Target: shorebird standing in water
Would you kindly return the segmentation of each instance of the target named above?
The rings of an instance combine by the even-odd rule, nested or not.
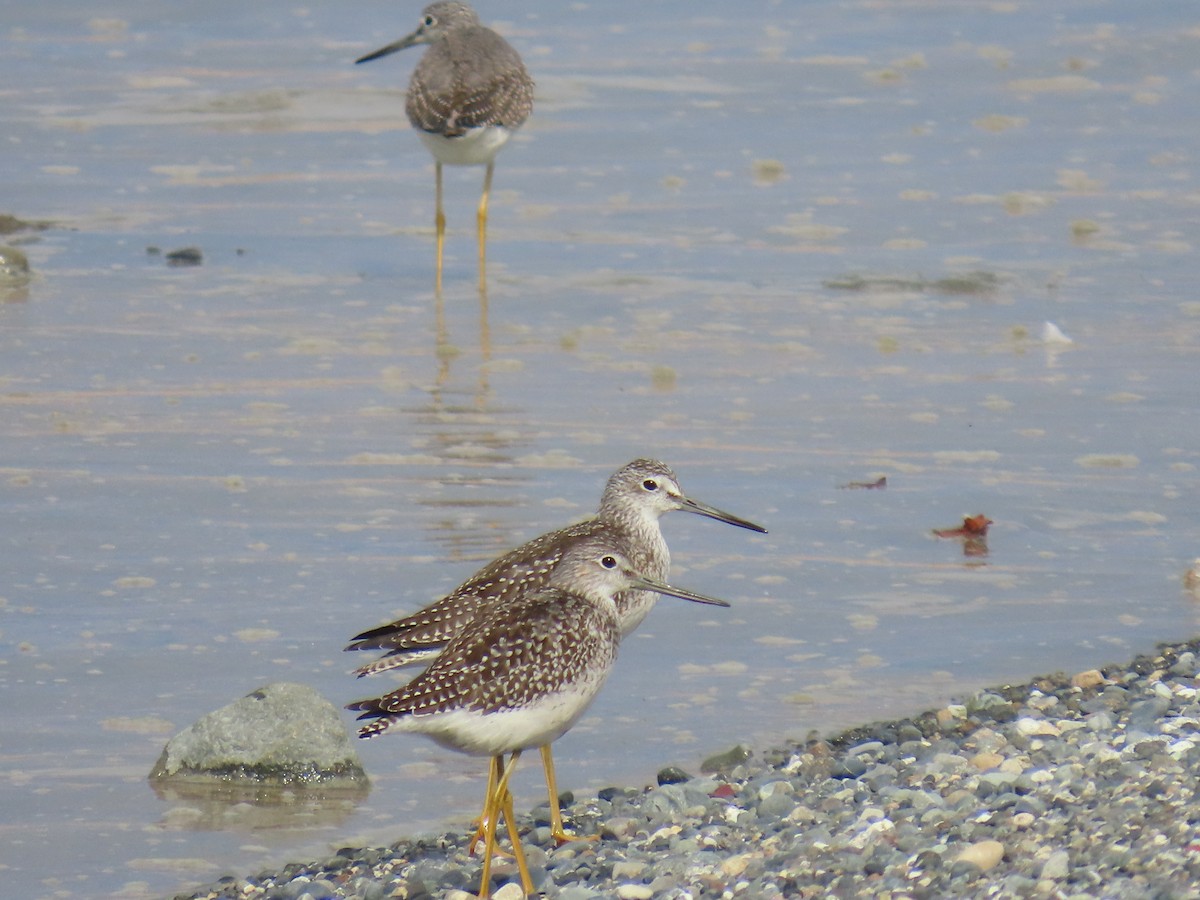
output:
[[[475,11],[466,3],[444,0],[425,7],[419,27],[410,34],[355,61],[361,64],[419,44],[429,45],[411,76],[406,98],[406,115],[435,160],[436,194],[436,285],[440,292],[442,280],[445,221],[443,206],[443,165],[486,165],[483,188],[477,212],[479,280],[482,289],[486,284],[485,270],[487,213],[496,154],[531,114],[534,84],[516,50],[500,35],[481,24]]]

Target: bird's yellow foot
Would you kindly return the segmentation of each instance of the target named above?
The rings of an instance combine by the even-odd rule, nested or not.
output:
[[[560,846],[564,844],[579,841],[595,841],[599,839],[599,835],[579,835],[568,831],[562,828],[552,829],[551,835],[556,844]]]
[[[475,830],[468,846],[468,854],[474,857],[477,845],[485,839],[485,828],[483,820],[477,820]],[[500,856],[506,858],[510,858],[512,854],[496,846],[493,852],[495,856]]]

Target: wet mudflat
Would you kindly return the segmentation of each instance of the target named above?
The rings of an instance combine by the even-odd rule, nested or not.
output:
[[[364,801],[301,804],[289,814],[153,794],[144,779],[170,733],[269,680],[304,681],[340,703],[385,687],[349,679],[345,637],[434,598],[510,545],[591,511],[607,474],[635,455],[665,458],[694,496],[766,524],[762,539],[679,514],[664,520],[679,583],[731,600],[728,612],[662,603],[632,639],[598,704],[557,750],[561,785],[579,790],[648,782],[663,763],[690,764],[737,741],[756,744],[918,710],[988,683],[1119,660],[1195,631],[1196,612],[1179,579],[1197,552],[1197,347],[1194,61],[1200,26],[1188,5],[866,3],[769,4],[740,15],[683,4],[479,10],[521,50],[538,84],[537,112],[497,164],[486,297],[477,292],[472,229],[480,172],[450,172],[447,289],[433,296],[432,164],[402,119],[405,55],[356,70],[349,60],[412,27],[416,10],[381,3],[346,12],[226,3],[164,14],[157,4],[118,2],[99,20],[67,4],[28,9],[4,33],[9,186],[3,212],[52,227],[3,235],[28,257],[32,279],[0,293],[0,509],[0,689],[6,726],[0,741],[0,865],[19,896],[146,896],[330,845],[382,842],[474,814],[484,767],[414,739],[385,739],[360,748],[375,788]],[[932,533],[980,512],[992,520],[983,554]],[[532,764],[517,803],[540,801]]]

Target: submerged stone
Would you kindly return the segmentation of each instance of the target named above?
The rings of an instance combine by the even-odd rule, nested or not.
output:
[[[0,280],[8,281],[28,278],[30,271],[28,260],[24,252],[13,246],[0,244]]]
[[[743,745],[739,744],[724,752],[709,757],[702,762],[701,771],[706,774],[726,772],[750,759],[751,751]]]
[[[203,253],[201,249],[197,247],[185,247],[165,253],[165,258],[168,266],[174,267],[197,266],[203,264]]]

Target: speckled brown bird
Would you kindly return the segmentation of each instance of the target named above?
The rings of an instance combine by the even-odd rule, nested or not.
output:
[[[687,511],[763,534],[763,527],[687,496],[671,468],[659,460],[638,458],[623,466],[608,479],[596,514],[588,520],[539,536],[490,563],[445,597],[408,616],[355,636],[347,650],[384,649],[385,656],[356,670],[360,677],[428,660],[436,656],[450,639],[482,612],[504,606],[513,599],[545,585],[571,547],[596,537],[604,537],[626,548],[635,569],[650,579],[665,580],[669,574],[670,554],[660,526],[661,515],[674,510]],[[620,590],[615,599],[621,635],[627,635],[641,623],[655,603],[654,593],[635,589]],[[550,801],[552,837],[561,844],[575,838],[563,827],[550,745],[541,749]]]
[[[486,230],[488,205],[496,155],[532,112],[534,84],[516,50],[502,36],[481,24],[475,11],[463,2],[436,2],[424,8],[419,27],[412,33],[355,61],[362,64],[419,44],[429,45],[412,74],[406,97],[406,115],[435,160],[436,180],[436,285],[441,289],[446,218],[443,210],[442,165],[487,165],[477,216],[480,286],[485,287]]]
[[[358,732],[362,739],[393,731],[425,734],[442,745],[468,754],[491,757],[491,774],[481,822],[485,841],[480,895],[486,897],[498,818],[504,816],[526,893],[534,891],[515,825],[508,783],[522,750],[549,745],[573,726],[595,698],[615,662],[622,632],[615,597],[633,588],[724,607],[726,602],[667,585],[637,573],[621,541],[603,533],[572,543],[550,574],[548,585],[526,588],[506,603],[467,623],[428,669],[408,684],[382,697],[348,705],[368,722]]]
[[[669,576],[670,554],[660,526],[661,515],[680,509],[760,533],[767,533],[762,526],[686,496],[672,468],[658,460],[639,458],[628,463],[608,478],[597,512],[587,520],[541,535],[494,560],[446,596],[409,615],[355,636],[346,650],[384,650],[385,656],[354,671],[360,677],[430,660],[469,622],[485,608],[499,606],[533,587],[548,584],[551,574],[572,544],[603,534],[628,547],[635,567],[649,578],[661,580]],[[642,622],[655,603],[653,593],[631,590],[619,593],[617,603],[622,635],[628,635]]]

